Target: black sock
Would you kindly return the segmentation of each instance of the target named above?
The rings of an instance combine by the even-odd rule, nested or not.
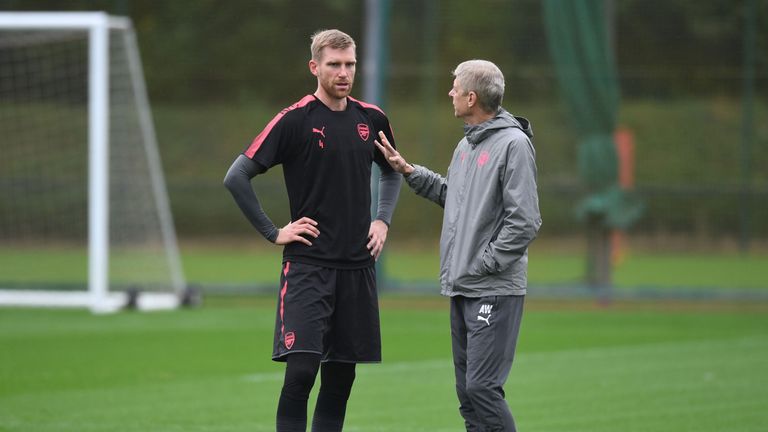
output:
[[[277,410],[276,425],[277,432],[306,432],[307,418],[307,401],[316,377],[320,362],[320,355],[309,353],[298,353],[288,355],[284,383],[280,396]]]
[[[321,385],[313,418],[312,427],[312,432],[338,432],[342,430],[344,421],[347,403],[355,376],[355,363],[326,362],[321,367]]]

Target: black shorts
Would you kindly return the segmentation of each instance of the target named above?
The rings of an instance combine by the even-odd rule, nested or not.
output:
[[[285,262],[281,273],[272,359],[276,361],[285,361],[287,355],[298,352],[321,353],[323,361],[359,363],[381,362],[381,344],[379,315],[374,266],[361,269],[347,270],[322,267],[298,262]]]

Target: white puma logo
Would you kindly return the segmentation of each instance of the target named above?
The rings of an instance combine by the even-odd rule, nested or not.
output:
[[[488,317],[483,317],[479,315],[477,316],[477,320],[480,320],[485,321],[488,326],[490,326],[490,321],[489,323],[490,315],[489,313]]]

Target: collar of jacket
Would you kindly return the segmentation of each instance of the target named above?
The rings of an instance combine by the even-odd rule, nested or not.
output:
[[[500,129],[511,128],[517,128],[522,130],[527,133],[529,132],[523,127],[518,119],[501,107],[496,116],[482,123],[474,125],[464,125],[464,133],[467,140],[473,149],[484,141],[488,137]]]

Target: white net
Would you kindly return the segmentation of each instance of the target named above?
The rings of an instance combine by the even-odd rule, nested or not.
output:
[[[88,286],[89,180],[89,87],[89,30],[16,30],[0,28],[0,289],[86,290]],[[180,289],[183,283],[167,198],[134,40],[130,29],[111,29],[109,33],[108,226],[108,292],[129,290],[171,292]]]

